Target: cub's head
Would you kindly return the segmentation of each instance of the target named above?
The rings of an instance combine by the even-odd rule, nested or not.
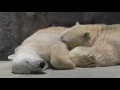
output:
[[[61,34],[60,38],[62,42],[63,42],[67,45],[70,50],[78,46],[86,46],[86,44],[90,38],[90,33],[88,32],[86,27],[84,26],[86,25],[80,25],[77,21],[76,25],[75,25],[67,30]]]

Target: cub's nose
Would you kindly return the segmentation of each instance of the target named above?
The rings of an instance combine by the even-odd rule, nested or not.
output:
[[[62,37],[60,38],[62,42],[65,42],[64,38]]]
[[[46,65],[45,61],[41,61],[39,65],[42,70]]]

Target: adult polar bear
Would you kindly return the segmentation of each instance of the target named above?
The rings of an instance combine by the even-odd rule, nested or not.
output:
[[[73,27],[69,29],[69,31],[64,32],[61,37],[62,41],[70,48],[76,47],[74,49],[70,51],[70,56],[73,63],[77,65],[76,66],[90,67],[93,66],[109,66],[116,65],[120,64],[120,25],[116,24],[117,25],[106,25],[102,24],[98,25],[99,24],[91,25],[81,25],[79,24],[75,27]],[[87,42],[85,44],[81,43],[81,34],[83,34],[83,31],[88,33],[88,37],[89,37]],[[93,58],[89,59],[85,59],[83,58],[87,57],[90,56]],[[76,46],[80,46],[80,44],[83,44],[82,46],[85,46],[83,47],[78,47]]]
[[[68,50],[66,45],[61,41],[61,34],[66,30],[70,31],[68,30],[71,28],[57,27],[48,27],[50,28],[43,29],[38,31],[23,41],[23,42],[20,46],[15,49],[15,54],[8,56],[8,59],[12,59],[12,72],[15,73],[31,73],[40,72],[52,66],[57,69],[73,69],[75,66],[75,64],[71,62],[70,58],[69,57],[69,50]],[[83,35],[81,35],[84,40],[82,40],[82,43],[85,43],[86,33],[83,33]],[[78,25],[76,25],[72,27],[76,27]],[[71,39],[71,36],[70,37]],[[77,45],[77,42],[76,43]]]

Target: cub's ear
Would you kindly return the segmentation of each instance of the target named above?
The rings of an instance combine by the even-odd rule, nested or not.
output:
[[[90,33],[89,32],[85,32],[82,37],[84,39],[88,39],[90,37]]]
[[[76,25],[80,25],[80,23],[78,22],[76,22]]]

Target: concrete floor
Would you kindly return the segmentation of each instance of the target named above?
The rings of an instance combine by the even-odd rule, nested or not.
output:
[[[43,71],[46,73],[42,74],[31,74],[27,75],[23,74],[13,74],[11,71],[11,62],[9,61],[0,61],[0,78],[120,78],[120,66],[105,67],[91,68],[78,68],[71,70],[54,70],[50,69]]]

